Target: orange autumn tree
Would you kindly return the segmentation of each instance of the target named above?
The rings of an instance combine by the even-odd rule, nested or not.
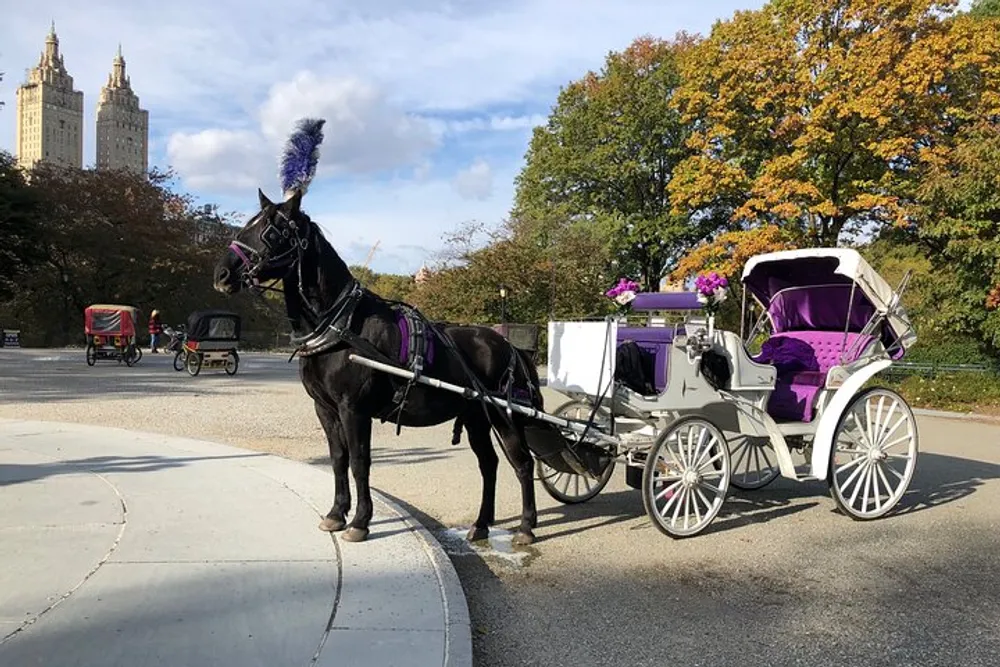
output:
[[[733,221],[748,229],[769,223],[796,231],[804,244],[833,246],[855,233],[875,230],[890,224],[905,226],[913,223],[912,186],[917,166],[947,151],[952,136],[969,115],[968,96],[975,96],[976,46],[951,30],[955,0],[774,0],[760,10],[737,12],[730,20],[717,23],[707,39],[681,54],[681,85],[674,97],[683,121],[695,126],[688,145],[696,153],[677,166],[669,188],[675,212],[712,206],[733,210]]]

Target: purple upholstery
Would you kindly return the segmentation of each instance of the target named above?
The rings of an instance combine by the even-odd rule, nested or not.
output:
[[[825,331],[834,330],[843,330],[850,312],[850,331],[860,331],[875,313],[875,308],[860,289],[855,289],[853,301],[851,306],[851,284],[844,285],[821,285],[785,290],[774,295],[769,305],[768,310],[775,332],[815,330]]]
[[[619,327],[617,335],[617,344],[619,345],[629,340],[634,341],[638,346],[654,355],[654,373],[653,384],[657,392],[661,392],[667,387],[669,355],[669,349],[674,337],[674,327]]]
[[[400,313],[397,318],[397,323],[401,334],[400,341],[400,364],[405,366],[409,360],[409,346],[410,334],[407,319]],[[428,365],[433,363],[434,358],[435,342],[433,334],[426,330],[427,350],[425,357],[425,363]]]
[[[656,311],[679,310],[700,310],[704,306],[698,301],[696,292],[654,292],[650,293],[638,293],[630,305],[633,311]]]
[[[777,370],[776,384],[768,403],[768,413],[777,420],[811,422],[813,418],[814,401],[820,390],[825,384],[827,373],[834,366],[842,363],[840,357],[842,347],[848,353],[860,337],[862,342],[852,355],[843,359],[843,363],[854,361],[875,338],[850,332],[844,345],[844,332],[820,331],[794,331],[775,334],[765,342],[760,353],[754,360],[759,363],[772,364]]]

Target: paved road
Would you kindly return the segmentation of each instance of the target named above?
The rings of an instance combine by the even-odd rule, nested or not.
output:
[[[1000,429],[997,425],[920,417],[921,453],[913,486],[894,516],[862,524],[837,514],[823,484],[779,481],[759,493],[735,492],[710,531],[690,540],[672,541],[648,525],[638,494],[625,486],[619,473],[602,495],[585,505],[567,507],[550,500],[538,486],[540,516],[539,543],[512,554],[498,531],[495,549],[480,556],[453,538],[474,518],[480,487],[475,461],[466,444],[450,446],[450,428],[406,429],[398,439],[389,424],[377,427],[373,484],[417,513],[450,549],[470,604],[476,658],[480,665],[746,665],[764,660],[773,665],[996,665],[1000,647]],[[147,356],[136,369],[86,368],[81,361],[41,361],[19,352],[17,362],[0,355],[0,416],[21,412],[32,418],[71,419],[103,424],[115,418],[128,427],[206,437],[326,465],[324,440],[292,366],[282,359],[247,356],[246,375],[190,377],[168,370],[169,360]],[[520,502],[513,474],[502,460],[498,511],[502,529],[515,527]],[[550,392],[546,396],[550,409],[560,400]],[[80,391],[103,400],[79,399]]]

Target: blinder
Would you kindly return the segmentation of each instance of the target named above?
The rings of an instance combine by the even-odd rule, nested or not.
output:
[[[266,225],[259,235],[260,242],[266,250],[265,254],[238,240],[232,242],[229,247],[242,261],[245,269],[243,280],[249,286],[254,286],[257,281],[257,274],[266,268],[278,268],[291,265],[309,245],[308,239],[302,235],[296,222],[288,217],[283,211],[278,210],[266,219]]]

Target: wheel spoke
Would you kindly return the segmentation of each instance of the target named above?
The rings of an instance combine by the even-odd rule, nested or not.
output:
[[[692,457],[692,462],[691,467],[698,468],[703,456],[711,449],[711,446],[714,441],[714,438],[710,438],[710,434],[707,429],[702,429],[700,432],[697,445],[694,453]],[[703,452],[703,445],[704,449],[704,454]]]
[[[843,472],[852,466],[857,465],[865,460],[860,457],[857,458],[853,458],[846,463],[842,465],[836,469],[835,474],[839,474]]]
[[[658,493],[655,497],[656,500],[660,500],[672,491],[674,491],[683,483],[682,480],[678,480],[671,484]]]
[[[853,476],[860,472],[859,478],[855,483],[854,490],[848,504],[854,506],[856,500],[859,492],[860,492],[862,483],[866,476],[867,470],[867,461],[866,464],[859,467],[858,471],[856,471]],[[849,485],[845,484],[845,488]]]
[[[723,452],[719,450],[712,458],[705,462],[696,469],[700,472],[703,469],[709,466],[724,456]],[[710,473],[713,472],[718,472],[713,469]]]
[[[883,467],[886,467],[881,462],[877,462],[875,467],[878,475],[885,487],[889,502],[897,492],[890,483],[884,472]]]
[[[739,471],[744,458],[746,457],[751,448],[750,439],[745,437],[742,445],[738,447],[740,451],[739,457],[733,465],[734,472]],[[747,469],[749,466],[749,461],[747,464]]]

